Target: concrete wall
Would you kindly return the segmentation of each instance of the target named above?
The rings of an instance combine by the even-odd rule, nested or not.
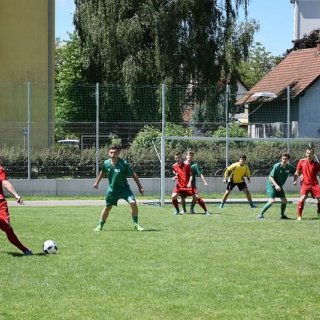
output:
[[[90,196],[99,195],[103,196],[106,190],[107,183],[105,178],[100,182],[99,191],[92,188],[95,179],[59,180],[15,180],[10,180],[13,184],[17,192],[24,196],[31,195],[51,196],[76,195],[92,195]],[[226,185],[223,183],[222,178],[210,177],[206,177],[208,184],[208,188],[204,187],[199,180],[199,192],[207,194],[222,194],[225,190]],[[145,195],[160,198],[160,178],[146,178],[140,180],[145,190]],[[256,193],[265,193],[266,177],[253,177],[250,184],[248,184],[249,189],[253,195]],[[293,178],[290,177],[287,181],[285,188],[286,192],[299,192],[299,187],[292,185]],[[169,177],[166,181],[166,195],[170,195],[172,191],[174,184],[172,180]],[[132,179],[128,179],[134,193],[138,196],[138,191],[136,185]],[[234,194],[238,193],[238,189],[236,187]]]

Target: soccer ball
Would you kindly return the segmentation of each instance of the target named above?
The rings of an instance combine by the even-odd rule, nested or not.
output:
[[[43,252],[47,254],[54,254],[56,253],[58,248],[57,249],[57,245],[55,241],[53,240],[46,240],[45,242],[44,240],[43,247]]]

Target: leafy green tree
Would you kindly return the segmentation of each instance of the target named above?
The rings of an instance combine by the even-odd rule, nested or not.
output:
[[[83,111],[81,107],[83,90],[80,91],[79,84],[83,83],[84,79],[83,70],[84,72],[82,56],[79,43],[79,39],[75,33],[70,35],[70,40],[66,41],[60,41],[58,38],[56,42],[55,77],[55,105],[56,125],[55,129],[56,133],[56,138],[59,139],[72,136],[72,131],[68,126],[70,122],[78,122],[90,119],[84,119]]]
[[[311,48],[315,47],[320,40],[320,28],[312,30],[309,34],[305,34],[303,37],[303,38],[293,41],[294,43],[293,48],[287,51],[287,53],[291,53],[289,52],[300,49],[304,49]]]
[[[248,48],[253,40],[255,25],[249,22],[237,27],[238,10],[242,7],[246,12],[249,0],[226,0],[217,2],[210,0],[101,0],[75,0],[76,10],[74,21],[80,40],[84,63],[86,81],[93,83],[113,84],[117,83],[125,85],[124,107],[131,107],[133,118],[140,115],[138,100],[137,85],[152,84],[158,86],[162,83],[166,84],[170,98],[168,114],[168,121],[180,122],[182,116],[180,100],[183,93],[176,91],[170,91],[175,85],[185,85],[191,83],[199,85],[216,86],[236,78],[237,68],[235,67],[248,52]],[[159,90],[155,89],[152,100],[158,100],[150,114],[159,119],[159,110]],[[200,103],[209,99],[207,94],[202,92]],[[215,114],[213,109],[210,114]]]
[[[239,68],[240,79],[250,88],[254,86],[257,82],[261,80],[261,78],[276,66],[276,64],[280,62],[281,58],[274,56],[264,48],[260,42],[256,42],[250,49],[248,58],[244,60],[240,63]]]

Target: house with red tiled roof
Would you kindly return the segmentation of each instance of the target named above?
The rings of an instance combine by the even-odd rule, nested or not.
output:
[[[320,138],[320,43],[314,48],[293,51],[286,56],[276,67],[267,74],[250,90],[237,100],[236,105],[243,106],[248,109],[248,129],[250,137],[268,137],[272,136],[289,137],[301,137]]]

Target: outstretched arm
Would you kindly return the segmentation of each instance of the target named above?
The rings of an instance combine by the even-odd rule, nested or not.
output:
[[[138,188],[140,193],[143,195],[144,191],[144,190],[136,173],[134,172],[132,177],[133,177],[134,180],[137,185]]]
[[[201,172],[200,177],[202,179],[204,186],[206,186],[207,188],[208,184],[203,174]]]
[[[23,204],[23,202],[22,197],[18,195],[13,186],[8,180],[3,180],[2,182],[2,186],[4,186],[7,191],[16,199],[17,203],[22,204]]]
[[[93,187],[96,189],[98,189],[99,184],[103,176],[103,172],[101,171],[100,171],[98,176],[95,181]]]

